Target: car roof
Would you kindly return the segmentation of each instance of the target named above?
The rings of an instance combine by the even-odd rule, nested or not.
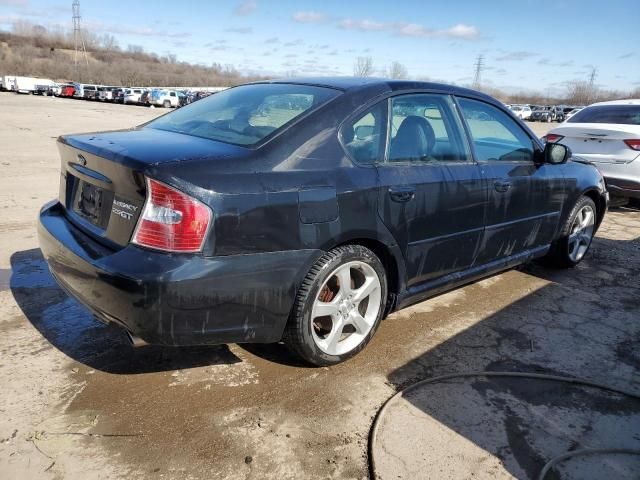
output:
[[[595,106],[616,105],[640,105],[640,99],[625,99],[621,100],[618,100],[602,102],[594,103],[589,106]]]
[[[300,84],[318,86],[332,88],[347,91],[352,91],[376,86],[385,88],[391,91],[414,90],[435,90],[447,92],[452,94],[467,95],[489,99],[496,101],[491,97],[477,91],[457,86],[433,82],[389,79],[374,77],[307,77],[305,78],[293,78],[277,79],[255,82],[256,83],[277,83]]]

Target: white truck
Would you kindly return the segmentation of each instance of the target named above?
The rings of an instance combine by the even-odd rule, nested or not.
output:
[[[15,91],[16,77],[11,75],[7,75],[0,77],[0,81],[2,84],[0,87],[2,90],[9,91]]]
[[[15,91],[18,93],[28,94],[32,94],[41,91],[46,91],[56,83],[49,79],[32,77],[16,76],[15,79]]]

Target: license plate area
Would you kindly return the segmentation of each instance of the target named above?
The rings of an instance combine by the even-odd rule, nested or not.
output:
[[[102,229],[106,229],[109,219],[111,207],[113,200],[113,193],[100,187],[75,177],[75,187],[72,202],[73,211],[83,219],[93,225]]]

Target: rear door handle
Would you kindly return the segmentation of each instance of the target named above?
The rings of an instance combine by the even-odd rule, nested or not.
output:
[[[397,186],[395,187],[390,187],[388,190],[390,196],[393,201],[400,202],[407,202],[411,200],[415,197],[415,188],[407,186]]]
[[[506,192],[510,189],[512,185],[510,181],[502,180],[497,180],[499,181],[495,181],[494,186],[496,191],[499,192]]]

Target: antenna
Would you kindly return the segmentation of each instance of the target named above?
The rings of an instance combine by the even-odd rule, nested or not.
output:
[[[88,59],[83,35],[82,34],[81,24],[80,5],[79,0],[74,0],[72,4],[74,40],[74,65],[76,76],[79,76],[79,70],[78,59],[79,55],[83,56],[85,63],[88,69]]]
[[[475,64],[474,63],[475,70],[475,74],[473,84],[473,88],[477,89],[478,88],[480,87],[481,81],[481,74],[484,67],[484,59],[483,55],[479,55]]]

